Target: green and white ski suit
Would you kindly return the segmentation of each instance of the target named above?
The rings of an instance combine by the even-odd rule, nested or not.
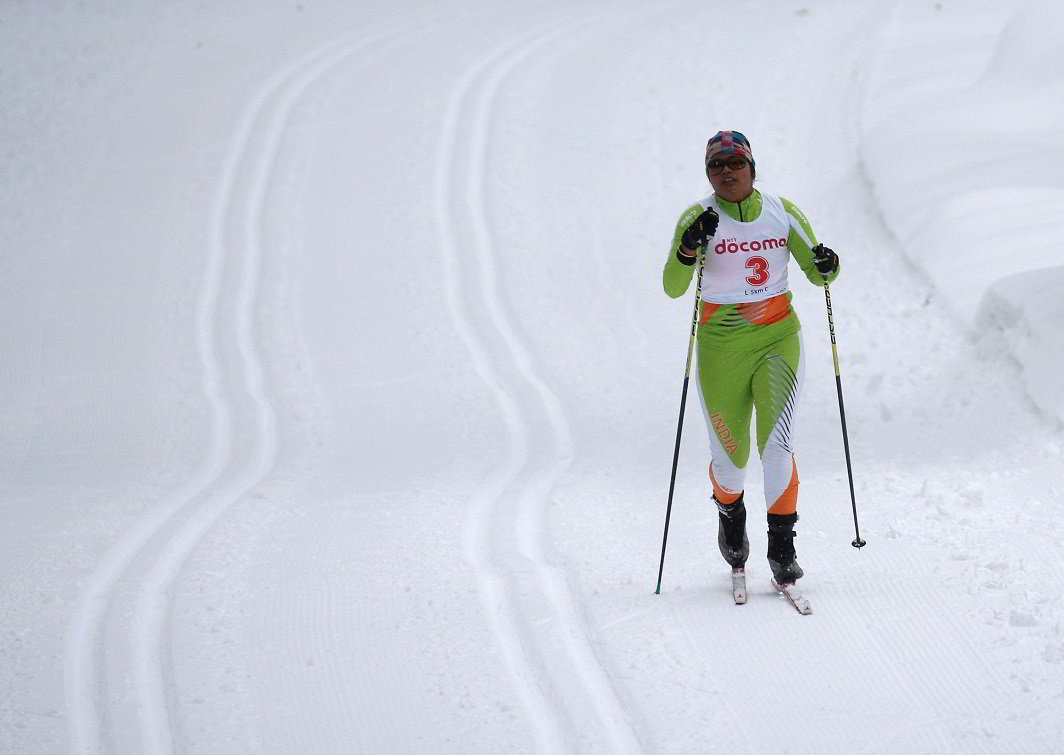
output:
[[[791,514],[797,511],[798,477],[792,442],[793,418],[802,383],[804,358],[798,317],[792,307],[787,275],[791,256],[812,283],[823,287],[825,278],[814,265],[812,248],[818,243],[805,215],[790,201],[755,190],[743,202],[731,203],[712,194],[685,210],[677,224],[663,274],[664,291],[673,299],[686,293],[695,271],[695,258],[685,259],[679,252],[683,231],[706,209],[713,206],[721,218],[712,241],[698,253],[706,255],[697,336],[698,373],[701,399],[711,443],[710,477],[715,497],[725,505],[736,500],[743,491],[749,454],[750,422],[756,409],[756,444],[762,460],[766,504],[770,514]],[[826,279],[830,284],[839,274],[838,268]]]

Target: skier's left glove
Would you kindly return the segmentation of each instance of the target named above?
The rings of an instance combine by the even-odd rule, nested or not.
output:
[[[812,249],[813,255],[813,261],[815,266],[820,273],[825,276],[831,275],[838,269],[839,263],[838,255],[831,249],[822,244],[818,244]]]

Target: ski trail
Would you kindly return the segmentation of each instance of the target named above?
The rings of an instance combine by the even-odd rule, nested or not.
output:
[[[106,685],[104,668],[104,626],[117,600],[121,581],[141,579],[129,620],[130,668],[143,751],[167,752],[176,750],[175,714],[164,661],[172,587],[189,557],[225,511],[266,477],[277,451],[276,417],[256,344],[255,317],[261,274],[263,209],[284,128],[300,96],[326,72],[356,52],[395,31],[387,27],[368,35],[347,35],[320,46],[283,67],[259,88],[244,111],[225,159],[215,197],[206,267],[197,310],[195,330],[203,393],[210,411],[210,438],[205,461],[194,477],[146,514],[109,549],[83,587],[66,633],[64,683],[72,751],[87,753],[102,751],[106,737],[101,689]],[[146,571],[137,561],[155,559]]]
[[[503,658],[531,721],[538,750],[565,752],[565,737],[544,691],[546,685],[525,650],[529,643],[503,579],[493,565],[489,547],[491,511],[509,484],[520,472],[527,450],[520,407],[494,368],[487,346],[481,340],[472,324],[472,317],[463,301],[458,244],[454,228],[456,221],[450,200],[463,104],[478,77],[505,54],[505,48],[491,54],[472,67],[459,79],[447,108],[442,128],[434,191],[435,214],[440,235],[446,304],[451,319],[470,354],[474,370],[489,389],[497,403],[508,432],[509,443],[494,474],[481,486],[472,502],[463,544],[465,557],[473,566],[492,631],[501,647]]]
[[[641,749],[630,719],[596,653],[588,626],[574,601],[564,570],[551,565],[545,551],[544,515],[551,490],[572,461],[574,450],[570,426],[560,399],[536,371],[532,355],[513,324],[499,290],[485,190],[486,166],[491,119],[501,85],[517,66],[540,47],[583,23],[577,20],[494,51],[466,71],[455,88],[444,123],[435,194],[437,222],[440,229],[444,261],[447,303],[450,315],[473,358],[474,369],[495,396],[508,434],[508,448],[497,471],[482,487],[471,506],[464,544],[466,558],[474,566],[492,627],[536,732],[538,750],[554,752],[570,750],[576,734],[565,725],[573,709],[590,704],[615,752],[637,752]],[[515,593],[529,588],[492,558],[492,526],[515,531],[520,554],[534,566],[540,590],[549,603],[570,664],[582,686],[575,696],[544,660],[551,653],[515,600]],[[502,342],[505,354],[493,356],[491,343],[471,325],[472,315],[463,300],[456,226],[457,218],[448,196],[460,181],[454,173],[464,104],[479,86],[472,108],[465,198],[472,223],[472,248],[477,266],[477,294],[496,338]],[[533,414],[544,414],[549,428],[548,451],[534,459],[530,451]],[[521,380],[507,382],[501,374],[512,364]],[[509,489],[516,489],[516,515],[504,497]]]
[[[298,97],[313,81],[347,53],[341,45],[341,51],[314,55],[307,71],[307,62],[300,61],[260,91],[243,123],[225,164],[212,222],[212,260],[239,259],[242,263],[237,275],[234,307],[235,345],[239,358],[242,386],[252,401],[252,416],[240,418],[255,428],[248,458],[228,460],[229,467],[216,480],[223,483],[211,492],[159,551],[153,568],[145,575],[133,610],[131,639],[134,679],[145,746],[151,752],[173,750],[172,718],[160,646],[168,617],[170,588],[190,554],[225,510],[262,480],[272,466],[277,447],[276,416],[264,384],[261,363],[255,347],[254,315],[262,258],[261,213],[273,165],[286,121]],[[211,342],[211,314],[201,319],[201,343]],[[245,199],[241,200],[242,162],[251,161]],[[231,420],[222,429],[226,447],[231,450],[235,431]],[[253,148],[255,131],[262,130],[261,145]],[[215,286],[222,278],[218,274],[210,279]],[[211,301],[217,306],[217,291]]]
[[[574,446],[569,421],[560,399],[539,374],[524,339],[518,334],[500,294],[485,191],[486,169],[490,123],[500,87],[513,70],[539,46],[555,36],[551,35],[521,48],[503,64],[496,67],[484,85],[475,110],[470,167],[469,203],[473,212],[476,250],[481,274],[480,283],[492,323],[505,342],[519,374],[532,388],[551,429],[551,448],[546,467],[525,476],[525,490],[520,494],[516,527],[521,553],[535,565],[542,586],[559,622],[566,650],[586,688],[616,752],[635,752],[641,749],[627,713],[594,648],[589,628],[570,590],[564,570],[551,564],[546,553],[545,510],[552,489],[574,459]],[[521,428],[526,433],[529,427],[527,421]],[[524,458],[524,465],[528,467],[531,460]]]

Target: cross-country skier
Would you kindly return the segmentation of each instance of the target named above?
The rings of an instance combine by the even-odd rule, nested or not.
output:
[[[756,411],[756,440],[763,467],[768,529],[768,561],[777,584],[792,584],[804,575],[793,548],[799,481],[793,446],[794,413],[802,382],[804,354],[798,318],[791,304],[787,272],[792,255],[811,283],[821,286],[839,276],[839,257],[830,249],[818,243],[807,219],[792,202],[754,189],[755,164],[749,140],[738,131],[720,131],[708,140],[704,166],[714,193],[685,209],[677,224],[663,275],[664,288],[669,297],[677,298],[688,290],[700,252],[705,258],[697,336],[698,372],[703,407],[710,436],[712,497],[719,512],[718,544],[723,557],[733,568],[744,567],[749,554],[743,494],[752,414]]]

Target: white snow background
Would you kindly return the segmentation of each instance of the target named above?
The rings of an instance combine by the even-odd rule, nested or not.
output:
[[[1062,434],[1064,155],[1064,11],[1058,3],[938,2],[450,2],[7,0],[0,5],[0,745],[2,753],[564,753],[1047,753],[1064,751],[1064,438]],[[654,594],[691,306],[662,294],[660,273],[677,214],[708,190],[701,164],[706,137],[721,127],[743,130],[753,141],[760,188],[796,201],[844,264],[832,292],[863,548],[856,551],[823,293],[792,275],[808,358],[797,432],[801,490],[798,550],[814,614],[800,617],[768,585],[759,463],[750,464],[750,603],[733,606],[708,498],[706,433],[693,395],[687,415],[662,590]]]

